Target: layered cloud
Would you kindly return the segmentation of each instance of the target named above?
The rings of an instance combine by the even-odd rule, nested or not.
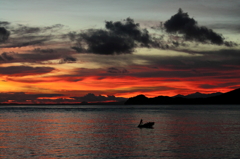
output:
[[[2,52],[0,52],[0,63],[19,63],[23,62],[30,63],[54,63],[59,64],[72,63],[78,60],[71,54],[75,54],[75,52],[71,50],[71,47],[68,40],[62,39],[63,31],[64,26],[59,24],[54,25],[45,27],[35,27],[24,25],[19,24],[15,25],[8,22],[0,22],[0,26],[4,26],[7,28],[0,27],[0,48]],[[56,61],[49,62],[54,59]]]
[[[16,26],[14,25],[10,25],[10,23],[8,23],[7,28],[8,29],[7,31],[4,27],[0,27],[0,43],[3,42],[1,43],[5,42],[5,44],[0,46],[0,48],[12,48],[17,47],[19,48],[29,46],[41,45],[45,43],[45,42],[49,42],[54,39],[56,38],[56,34],[63,26],[64,25],[57,24],[52,26],[46,27],[31,27],[23,25],[20,24]],[[10,35],[11,32],[11,38],[9,40]],[[3,25],[4,24],[8,22],[3,23],[2,21]],[[9,39],[8,41],[5,40]]]
[[[16,76],[23,76],[34,75],[45,74],[50,72],[54,70],[54,68],[50,67],[38,67],[22,66],[11,66],[7,67],[0,67],[0,73],[1,75]]]
[[[118,74],[122,74],[129,73],[127,72],[129,71],[124,68],[120,68],[120,69],[115,67],[111,67],[107,69],[107,72],[110,73]]]

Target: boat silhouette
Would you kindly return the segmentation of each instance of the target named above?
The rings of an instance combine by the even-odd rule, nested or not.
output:
[[[139,124],[138,127],[139,128],[153,128],[154,122],[148,122],[143,124],[143,120],[141,119]]]

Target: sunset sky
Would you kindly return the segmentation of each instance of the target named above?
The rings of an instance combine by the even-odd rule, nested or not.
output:
[[[179,94],[185,95],[197,92],[205,93],[226,92],[240,87],[240,47],[239,43],[240,27],[240,0],[234,0],[123,0],[40,0],[0,0],[0,102],[78,102],[113,101],[131,97],[141,94],[151,97],[163,95],[172,96]]]

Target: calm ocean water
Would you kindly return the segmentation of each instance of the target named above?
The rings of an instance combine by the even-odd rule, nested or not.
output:
[[[141,106],[72,106],[36,106],[32,107],[28,106],[0,106],[0,158],[6,159],[29,158],[146,158],[195,159],[228,158],[235,159],[240,158],[240,106]],[[155,122],[154,129],[142,129],[136,128],[141,118],[144,122],[151,121]]]

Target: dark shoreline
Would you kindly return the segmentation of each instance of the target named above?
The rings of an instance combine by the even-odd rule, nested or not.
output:
[[[214,96],[203,98],[190,98],[175,96],[177,97],[160,96],[152,98],[149,98],[143,95],[139,95],[134,97],[132,97],[125,101],[115,102],[95,102],[91,103],[89,102],[69,103],[0,103],[0,107],[3,106],[12,106],[17,105],[21,106],[22,105],[29,106],[33,106],[60,105],[70,105],[74,106],[89,105],[113,105],[111,106],[118,105],[240,105],[240,98],[239,100],[240,94],[240,89],[236,89],[234,90],[229,92]]]
[[[240,99],[239,101],[240,93],[240,89],[236,89],[236,90],[231,91],[223,94],[211,97],[203,98],[192,98],[176,97],[160,96],[152,98],[149,98],[143,95],[139,95],[128,99],[125,103],[125,105],[169,105],[236,105],[240,104]]]

